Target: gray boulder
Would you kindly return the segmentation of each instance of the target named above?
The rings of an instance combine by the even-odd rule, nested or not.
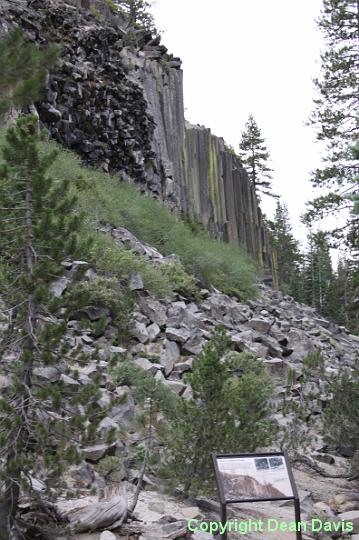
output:
[[[132,333],[138,340],[139,341],[144,344],[148,342],[149,338],[149,337],[146,326],[144,323],[140,323],[136,321],[135,321]]]
[[[183,343],[184,343],[189,339],[191,334],[190,331],[184,328],[180,328],[178,329],[169,327],[168,329],[167,327],[165,332],[167,338],[176,342]]]
[[[249,324],[251,328],[261,333],[268,333],[272,325],[272,323],[270,320],[262,318],[254,318],[250,320],[248,324]]]
[[[142,290],[144,289],[144,285],[143,280],[141,275],[137,273],[135,273],[131,275],[129,282],[129,288],[132,290]]]

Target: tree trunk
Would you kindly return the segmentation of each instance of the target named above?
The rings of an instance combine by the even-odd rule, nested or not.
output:
[[[8,515],[8,507],[6,502],[4,498],[0,498],[0,540],[9,540],[10,536],[9,537]]]
[[[28,418],[29,406],[29,392],[32,382],[33,354],[36,347],[35,329],[36,323],[36,308],[33,296],[30,291],[27,300],[27,312],[25,321],[19,321],[19,325],[23,326],[27,334],[22,350],[22,355],[24,363],[20,377],[21,391],[16,397],[16,411],[20,418],[20,423],[14,430],[10,438],[12,444],[11,445],[7,455],[5,467],[7,478],[5,484],[4,504],[3,511],[6,516],[6,532],[4,536],[6,540],[10,538],[12,530],[15,524],[20,492],[21,472],[22,474],[21,464],[16,463],[17,455],[17,451],[20,443],[22,453],[26,448],[29,438]],[[34,258],[35,253],[33,245],[33,225],[32,192],[31,179],[28,175],[25,180],[25,218],[26,222],[25,235],[25,264],[30,283],[33,274]]]
[[[152,441],[152,434],[153,420],[152,416],[153,412],[153,400],[151,399],[150,403],[148,432],[146,442],[146,446],[144,458],[138,481],[135,492],[133,501],[129,509],[129,514],[133,513],[137,504],[142,485],[143,480],[147,466],[148,461],[151,449]]]

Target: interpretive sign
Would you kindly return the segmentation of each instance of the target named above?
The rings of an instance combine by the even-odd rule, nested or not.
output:
[[[241,454],[212,454],[215,474],[221,505],[221,522],[226,523],[226,504],[231,503],[266,501],[293,500],[294,504],[296,521],[300,523],[300,509],[297,491],[286,452],[273,453]],[[297,533],[297,539],[302,540],[300,529]],[[221,538],[226,539],[226,532]]]
[[[253,500],[274,499],[286,497],[294,497],[292,488],[284,456],[283,455],[272,455],[256,457],[257,456],[233,457],[229,458],[217,456],[217,464],[223,486],[224,494],[226,501],[235,500],[249,499]]]

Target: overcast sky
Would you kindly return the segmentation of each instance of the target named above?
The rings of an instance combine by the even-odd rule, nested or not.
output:
[[[205,125],[237,150],[242,131],[249,115],[253,114],[266,140],[272,159],[271,165],[274,170],[274,190],[288,206],[295,236],[302,241],[306,236],[306,231],[299,221],[300,214],[305,210],[305,201],[311,198],[312,190],[309,180],[309,172],[320,165],[320,147],[315,141],[315,132],[305,124],[313,107],[314,88],[312,79],[320,74],[320,50],[323,46],[322,36],[315,23],[322,7],[322,0],[195,0],[157,0],[153,10],[157,25],[163,32],[162,41],[169,51],[183,60],[186,117],[191,123]],[[264,196],[262,206],[268,217],[272,216],[275,203]]]

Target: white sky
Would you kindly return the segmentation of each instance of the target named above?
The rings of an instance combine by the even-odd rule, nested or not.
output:
[[[323,46],[322,36],[315,23],[322,7],[322,0],[157,0],[153,10],[157,25],[163,32],[162,43],[176,56],[180,56],[183,62],[186,117],[191,123],[204,125],[210,128],[214,134],[223,137],[237,152],[242,130],[249,116],[252,112],[265,139],[272,158],[271,166],[274,170],[273,188],[288,206],[295,236],[302,241],[306,238],[306,230],[298,221],[305,208],[305,201],[311,198],[312,190],[309,180],[309,172],[320,165],[320,146],[315,142],[315,133],[313,129],[304,125],[313,107],[314,89],[312,79],[320,74],[320,50]],[[263,196],[262,208],[270,218],[273,214],[275,202]]]

